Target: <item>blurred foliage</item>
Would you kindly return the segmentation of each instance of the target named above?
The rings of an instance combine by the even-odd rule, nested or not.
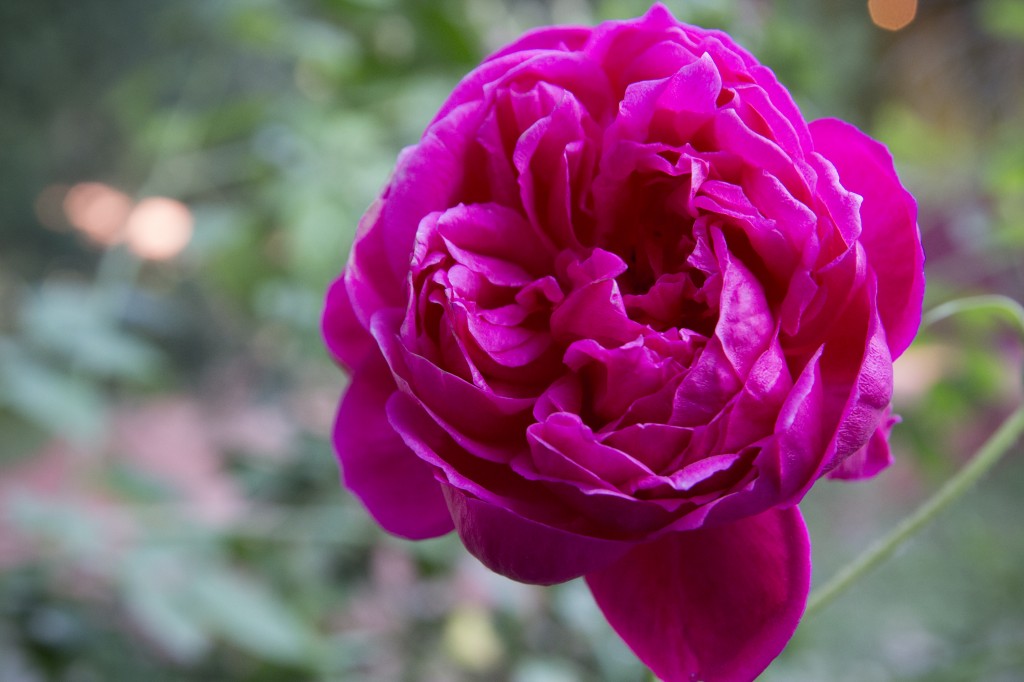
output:
[[[641,0],[182,0],[174,2],[40,0],[0,4],[0,575],[0,678],[6,682],[160,680],[635,681],[645,672],[606,625],[580,581],[545,591],[491,576],[467,556],[453,537],[411,544],[386,537],[339,485],[329,442],[332,412],[345,377],[327,361],[316,332],[322,293],[341,267],[360,215],[384,182],[400,148],[415,141],[454,83],[484,55],[533,25],[637,16],[647,8]],[[808,117],[837,116],[854,121],[888,144],[920,204],[932,304],[968,293],[997,292],[1024,299],[1024,11],[1017,0],[922,1],[914,24],[894,34],[872,27],[861,0],[692,0],[667,3],[680,19],[729,30],[789,85]],[[765,680],[1019,680],[1024,677],[1024,543],[1019,528],[1024,469],[1019,457],[875,576],[804,627]],[[870,485],[821,484],[806,502],[820,580],[946,478],[1021,399],[1022,348],[1007,329],[987,318],[966,316],[927,331],[898,367],[898,465]],[[69,215],[68,188],[84,182],[103,182],[133,202],[148,196],[169,196],[187,205],[195,225],[185,252],[166,259],[141,258],[130,242],[89,237]]]

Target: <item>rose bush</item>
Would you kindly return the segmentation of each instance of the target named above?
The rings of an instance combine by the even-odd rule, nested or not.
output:
[[[874,474],[888,463],[892,361],[910,344],[920,322],[924,265],[913,200],[900,184],[886,148],[836,119],[807,123],[775,76],[723,33],[682,25],[659,5],[641,19],[584,28],[541,28],[488,58],[456,87],[417,145],[403,151],[389,184],[361,221],[348,265],[328,293],[323,325],[329,350],[353,375],[338,414],[335,439],[345,482],[386,530],[415,540],[457,530],[466,547],[488,567],[517,581],[550,584],[584,575],[602,611],[638,656],[666,681],[753,679],[784,647],[802,615],[809,583],[809,542],[796,503],[822,475],[849,478]]]

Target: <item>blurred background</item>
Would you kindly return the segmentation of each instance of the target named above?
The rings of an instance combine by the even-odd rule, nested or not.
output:
[[[346,377],[328,361],[317,334],[322,293],[343,264],[358,218],[382,185],[400,148],[415,141],[450,89],[482,56],[534,25],[637,16],[647,8],[640,0],[9,0],[0,4],[0,679],[4,682],[238,681],[529,682],[640,681],[645,671],[606,626],[580,581],[550,589],[523,587],[487,573],[450,537],[414,544],[386,537],[339,484],[328,431]],[[1019,0],[669,0],[681,20],[729,30],[789,85],[807,117],[838,116],[853,121],[892,148],[902,176],[919,200],[928,261],[929,306],[963,295],[996,292],[1024,299],[1024,4]],[[982,485],[879,570],[804,625],[764,680],[1024,681],[1024,462],[1014,453]],[[815,548],[815,581],[826,578],[949,477],[1021,399],[1022,351],[1012,329],[984,315],[968,315],[928,330],[897,368],[897,464],[877,480],[859,484],[821,482],[805,504]]]

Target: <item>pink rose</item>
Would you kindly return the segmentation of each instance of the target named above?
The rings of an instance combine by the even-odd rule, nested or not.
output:
[[[643,18],[586,28],[541,28],[488,58],[459,84],[416,145],[403,151],[389,184],[361,222],[348,265],[328,293],[323,332],[332,354],[353,373],[334,436],[346,484],[389,532],[416,540],[457,530],[466,547],[488,567],[515,580],[547,585],[583,576],[616,632],[664,680],[751,680],[783,649],[803,613],[809,582],[809,542],[797,504],[818,478],[870,476],[888,464],[892,360],[908,347],[919,325],[924,282],[915,202],[900,184],[886,148],[837,119],[807,123],[774,75],[723,33],[686,26],[658,4]]]

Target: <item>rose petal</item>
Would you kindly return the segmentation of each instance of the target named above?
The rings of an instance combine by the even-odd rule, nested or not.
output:
[[[463,160],[472,137],[466,135],[465,131],[477,128],[482,122],[485,111],[476,101],[454,107],[445,117],[437,120],[428,127],[419,143],[403,151],[389,185],[389,193],[382,203],[379,221],[371,231],[383,242],[388,266],[403,285],[409,268],[409,259],[419,224],[423,217],[435,211],[442,211],[451,206],[465,183],[479,180],[468,176]],[[373,264],[363,264],[364,274]]]
[[[512,49],[515,44],[492,55],[479,66],[464,77],[455,88],[432,121],[431,125],[445,118],[455,109],[467,102],[486,100],[489,92],[493,94],[495,81],[499,81],[520,64],[546,52],[542,49],[538,50],[525,45],[519,51]]]
[[[752,127],[765,127],[769,137],[777,142],[783,149],[796,158],[803,156],[805,149],[809,148],[810,137],[802,117],[791,100],[782,88],[778,88],[768,69],[760,69],[756,75],[760,77],[757,84],[741,84],[736,87],[736,99],[734,103],[742,118]]]
[[[741,459],[739,455],[733,454],[724,454],[705,457],[685,466],[668,476],[662,477],[663,481],[649,480],[637,487],[641,490],[655,487],[661,484],[666,484],[676,491],[687,492],[699,484],[705,482],[717,473],[730,469],[735,463]]]
[[[709,518],[716,523],[727,522],[758,514],[776,505],[797,504],[820,474],[823,462],[829,459],[830,447],[829,442],[840,415],[835,411],[829,413],[826,409],[820,365],[822,352],[820,347],[804,368],[793,386],[780,410],[771,436],[760,443],[760,451],[752,463],[757,476],[745,487],[723,497],[709,513]]]
[[[614,346],[633,341],[642,330],[642,326],[627,317],[617,283],[609,280],[588,285],[569,294],[561,305],[552,314],[550,324],[553,337],[566,346],[574,341],[591,338],[606,346]]]
[[[657,423],[637,423],[613,431],[605,435],[602,442],[606,445],[629,453],[652,470],[660,473],[665,471],[670,463],[678,459],[688,446],[693,433],[692,429]]]
[[[694,365],[675,391],[672,404],[672,412],[668,422],[673,425],[688,427],[697,426],[709,423],[722,409],[742,386],[742,381],[729,361],[721,339],[715,335],[708,343]]]
[[[767,348],[775,334],[775,323],[763,289],[763,285],[738,257],[731,253],[722,232],[716,230],[713,234],[713,241],[723,279],[719,304],[720,308],[719,319],[715,329],[715,337],[721,340],[723,352],[727,360],[740,376],[747,376],[753,365]]]
[[[716,108],[716,101],[722,88],[722,78],[710,56],[705,54],[661,80],[645,80],[630,84],[627,88],[615,123],[608,134],[642,142],[651,140],[671,144],[683,144],[689,141],[696,132],[710,120]]]
[[[468,550],[490,569],[511,579],[526,583],[548,585],[564,582],[607,566],[629,550],[631,543],[589,537],[529,520],[504,508],[488,503],[466,494],[450,485],[442,484],[444,494],[461,539]]]
[[[742,158],[747,165],[754,168],[763,169],[777,177],[794,195],[799,196],[805,191],[806,181],[801,172],[801,164],[787,154],[775,141],[765,137],[752,130],[744,123],[735,110],[727,109],[716,115],[714,122],[714,145],[721,150],[727,150]]]
[[[672,358],[665,358],[645,345],[642,336],[630,342],[613,348],[607,348],[592,339],[585,339],[574,342],[565,351],[564,364],[583,378],[588,395],[588,406],[593,412],[595,417],[606,423],[613,421],[625,414],[631,405],[641,398],[655,393],[683,370]]]
[[[771,511],[730,524],[669,535],[657,541],[634,548],[614,564],[585,576],[598,604],[612,626],[646,665],[664,682],[750,682],[782,651],[794,632],[804,609],[810,581],[810,548],[806,528],[797,508]]]
[[[592,29],[585,27],[554,26],[538,28],[527,32],[517,40],[488,57],[484,62],[489,62],[512,54],[540,50],[579,51],[590,37]]]
[[[925,282],[923,271],[924,258],[917,221],[917,208],[915,200],[899,182],[891,156],[885,146],[873,140],[851,125],[835,119],[821,119],[810,124],[815,148],[835,165],[844,187],[864,197],[861,208],[862,230],[860,240],[878,277],[878,305],[892,356],[897,357],[909,346],[919,327]]]
[[[639,503],[635,498],[606,489],[582,490],[582,486],[561,481],[551,481],[537,473],[526,453],[510,462],[511,467],[472,456],[411,397],[399,391],[392,395],[386,406],[390,422],[412,450],[422,459],[436,466],[443,481],[467,497],[508,512],[517,518],[529,520],[527,527],[560,528],[585,539],[647,537],[652,528],[662,528],[673,519],[668,510],[679,506],[656,501]],[[501,537],[491,539],[500,544]],[[540,581],[552,582],[553,578]]]
[[[388,366],[378,354],[370,357],[357,369],[341,404],[335,424],[333,439],[340,462],[345,485],[359,498],[379,524],[393,534],[412,539],[421,539],[439,536],[452,531],[453,523],[432,468],[409,449],[387,421],[384,405],[396,389]]]
[[[842,419],[829,449],[834,459],[826,464],[829,469],[835,466],[866,444],[886,418],[892,397],[893,369],[885,334],[876,310],[862,310],[853,312],[853,318],[867,319],[867,333],[851,328],[849,336],[842,337],[827,346],[822,361],[822,370],[831,395],[826,397],[826,404],[843,400]],[[840,393],[834,389],[844,384],[836,378],[855,368],[856,373],[848,393]],[[874,282],[869,282],[866,299],[875,300]],[[858,304],[868,308],[868,303],[862,300]],[[829,348],[833,349],[830,357]]]
[[[360,365],[365,358],[375,351],[375,344],[370,334],[360,323],[354,312],[343,276],[332,283],[328,290],[321,323],[323,336],[328,349],[334,358],[349,368]]]
[[[590,428],[576,414],[556,413],[547,418],[544,422],[531,425],[527,430],[533,460],[539,472],[573,481],[581,476],[574,471],[577,467],[609,485],[624,489],[633,481],[654,474],[649,468],[628,453],[601,443]]]
[[[576,214],[580,192],[579,180],[589,181],[588,170],[593,165],[594,143],[587,140],[589,116],[572,92],[564,92],[549,115],[538,120],[522,133],[516,145],[512,160],[518,172],[522,205],[532,224],[542,228],[561,246],[578,247]]]
[[[869,441],[859,450],[847,458],[828,474],[829,478],[849,480],[870,478],[889,466],[893,460],[888,440],[890,432],[895,424],[899,422],[899,418],[890,414],[875,431]]]
[[[608,73],[616,94],[621,94],[629,83],[639,80],[634,72],[627,75],[634,60],[646,52],[652,42],[657,42],[657,34],[663,32],[664,28],[673,24],[675,20],[664,6],[657,2],[640,20],[628,20],[605,22],[595,27],[584,49],[589,58],[600,64],[602,70]]]
[[[348,263],[343,275],[353,313],[364,328],[369,330],[369,320],[376,311],[384,307],[403,305],[402,293],[406,274],[396,275],[390,268],[386,241],[383,236],[380,213],[390,190],[388,186],[360,220]]]
[[[719,446],[720,450],[726,452],[734,451],[773,432],[774,422],[793,387],[793,381],[789,373],[784,352],[777,339],[773,339],[771,345],[753,365],[741,391],[737,395],[724,424],[724,439]]]
[[[400,311],[384,310],[375,315],[370,329],[379,344],[402,390],[414,397],[428,410],[434,418],[455,436],[463,436],[483,442],[496,442],[503,445],[515,440],[516,433],[525,445],[524,430],[529,421],[533,400],[503,396],[487,391],[447,371],[412,351],[402,343],[397,330],[402,316]]]
[[[862,200],[861,196],[851,191],[842,184],[838,173],[832,164],[818,152],[809,155],[808,162],[816,178],[815,188],[819,203],[818,210],[820,218],[826,218],[825,225],[830,222],[834,228],[821,235],[820,253],[818,265],[824,267],[832,260],[843,257],[862,233],[861,212]]]
[[[541,276],[550,272],[552,267],[553,255],[549,252],[550,246],[544,235],[534,230],[527,220],[518,212],[497,204],[461,204],[444,212],[437,220],[436,227],[446,244],[450,253],[459,261],[467,265],[481,264],[473,269],[486,275],[489,269],[508,270],[516,275],[508,282],[492,279],[496,284],[520,286],[536,278],[527,276],[522,281],[518,279],[523,271],[534,270]]]

